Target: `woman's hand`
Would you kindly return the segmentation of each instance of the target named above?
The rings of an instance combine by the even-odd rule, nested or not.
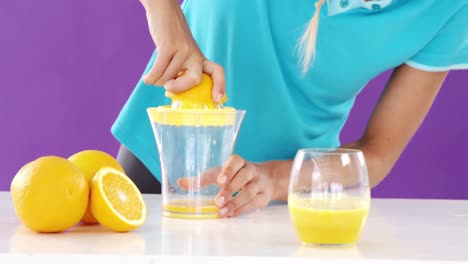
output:
[[[220,209],[219,214],[224,217],[234,217],[239,215],[252,209],[265,207],[272,199],[275,186],[273,179],[267,172],[268,170],[261,164],[257,164],[249,162],[237,155],[233,155],[225,164],[216,180],[221,189],[215,199],[215,203]],[[232,196],[237,192],[236,196]]]
[[[217,184],[221,189],[215,199],[215,203],[219,208],[219,215],[223,217],[234,217],[239,215],[252,209],[256,209],[266,207],[273,198],[275,191],[275,184],[274,179],[270,173],[271,169],[269,163],[262,163],[258,164],[247,161],[237,155],[232,155],[222,168],[215,168],[207,171],[202,177],[198,186],[198,182],[196,178],[183,178],[178,181],[178,185],[183,189],[191,189],[191,186],[196,186],[200,188],[212,184]],[[233,196],[237,191],[237,195]]]
[[[214,102],[219,102],[223,97],[225,90],[225,80],[223,67],[211,61],[207,60],[200,50],[191,33],[177,0],[160,0],[156,1],[146,0],[140,0],[145,8],[149,29],[154,42],[158,49],[157,57],[154,64],[148,73],[143,77],[143,81],[149,85],[153,84],[159,86],[164,86],[169,92],[178,93],[188,89],[200,83],[203,71],[208,74],[213,78],[214,85],[212,95]],[[180,75],[181,71],[185,74]]]

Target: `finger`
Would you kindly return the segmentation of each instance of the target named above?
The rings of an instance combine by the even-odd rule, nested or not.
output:
[[[253,209],[256,209],[263,208],[268,204],[268,200],[266,195],[262,193],[259,193],[253,197],[249,202],[241,206],[236,210],[232,212],[230,212],[225,216],[232,217],[236,217],[241,215]]]
[[[225,89],[226,85],[225,80],[225,75],[224,68],[221,66],[211,61],[207,60],[206,60],[204,64],[203,71],[210,75],[212,77],[214,85],[212,91],[212,96],[213,100],[217,103],[221,103],[221,101],[225,93]]]
[[[220,207],[231,200],[233,195],[240,190],[244,188],[252,179],[255,174],[251,168],[246,164],[222,189],[218,194],[215,200],[216,204]]]
[[[243,206],[252,200],[258,193],[259,188],[258,187],[258,182],[250,182],[242,188],[242,189],[237,196],[233,198],[229,201],[219,210],[219,214],[222,216],[226,216],[236,212],[239,208]]]
[[[160,78],[156,80],[155,84],[159,86],[163,86],[169,80],[177,78],[178,74],[183,70],[185,62],[187,61],[187,57],[184,53],[180,52],[177,52],[173,57],[163,73],[161,74]]]
[[[168,80],[164,85],[167,90],[174,93],[178,93],[184,91],[193,87],[197,85],[201,82],[202,76],[202,62],[193,60],[188,62],[185,66],[187,68],[184,74],[174,79]]]
[[[157,56],[155,61],[152,67],[148,73],[143,77],[143,82],[148,85],[150,85],[155,84],[156,80],[158,80],[164,72],[165,68],[166,69],[170,62],[174,54],[173,53],[159,52]]]
[[[223,167],[217,179],[218,184],[220,187],[224,187],[228,182],[230,182],[233,177],[243,168],[245,163],[244,159],[237,155],[232,155],[227,161]]]
[[[214,167],[207,170],[200,176],[198,177],[186,177],[178,179],[177,182],[178,186],[184,190],[190,190],[202,188],[209,185],[214,184],[216,184],[216,180],[218,175],[222,168],[218,167]]]

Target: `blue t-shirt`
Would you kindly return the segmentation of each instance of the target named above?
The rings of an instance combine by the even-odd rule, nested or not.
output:
[[[247,111],[235,148],[235,153],[252,162],[282,159],[292,159],[298,149],[313,147],[336,147],[340,145],[339,134],[347,119],[356,97],[368,82],[383,72],[405,63],[420,70],[439,71],[468,68],[468,0],[376,0],[372,1],[356,0],[328,0],[321,10],[315,61],[308,73],[302,77],[298,63],[297,42],[315,11],[313,0],[185,0],[182,8],[195,39],[207,58],[225,67],[228,101],[226,105]],[[165,97],[163,88],[146,85],[140,80],[112,127],[112,134],[142,161],[160,181],[160,169],[156,143],[146,111],[148,107],[166,105],[171,102]],[[156,50],[145,71],[150,69],[157,55]]]

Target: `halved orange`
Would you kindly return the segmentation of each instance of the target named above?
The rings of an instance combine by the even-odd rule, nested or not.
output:
[[[120,164],[114,157],[107,153],[102,151],[96,150],[85,150],[74,154],[67,159],[78,167],[85,175],[89,185],[90,185],[93,178],[95,174],[100,168],[105,167],[111,167],[123,172],[124,171]],[[81,221],[87,224],[97,224],[98,222],[93,215],[90,210],[90,203]]]
[[[130,178],[120,171],[109,167],[105,167],[98,170],[93,179],[91,185],[91,211],[100,224],[107,227],[112,230],[118,232],[127,232],[135,229],[142,225],[146,219],[147,211],[143,196],[137,187]]]
[[[210,75],[203,72],[201,82],[197,85],[189,89],[182,92],[176,94],[168,91],[165,92],[166,97],[172,99],[171,108],[180,109],[219,109],[221,104],[225,103],[227,99],[226,93],[222,98],[219,104],[214,102],[212,98],[212,89],[214,85],[213,81]]]

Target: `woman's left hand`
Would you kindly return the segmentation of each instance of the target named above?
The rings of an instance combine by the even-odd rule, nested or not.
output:
[[[267,164],[258,164],[247,161],[237,155],[232,155],[221,169],[212,169],[203,175],[200,183],[201,187],[212,184],[217,184],[221,189],[215,199],[215,203],[219,208],[219,215],[222,217],[235,217],[252,209],[256,209],[266,207],[272,199],[274,191],[275,185],[273,177],[268,172]],[[185,178],[178,181],[179,186],[184,189],[189,189],[189,186],[195,186],[187,180],[191,178]],[[237,195],[233,195],[237,192]]]
[[[260,164],[256,164],[245,160],[241,157],[237,155],[233,155],[225,164],[217,178],[217,182],[221,189],[214,201],[220,209],[219,214],[224,217],[234,217],[252,209],[265,208],[272,199],[274,188],[273,178],[266,173],[266,168]],[[232,196],[237,192],[236,196]]]

